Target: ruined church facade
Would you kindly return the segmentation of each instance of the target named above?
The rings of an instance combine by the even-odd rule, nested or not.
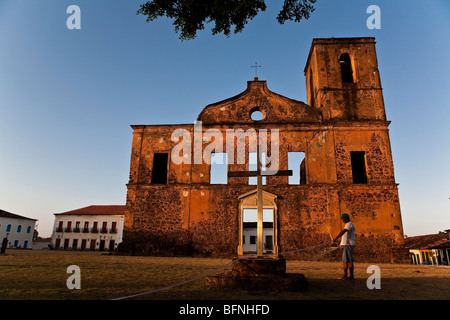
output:
[[[243,247],[255,238],[246,237],[244,211],[256,209],[256,185],[249,183],[249,177],[227,177],[220,183],[213,182],[211,161],[195,159],[196,154],[226,153],[225,171],[251,171],[251,154],[255,152],[256,139],[252,132],[266,136],[265,162],[276,163],[278,170],[291,170],[298,173],[297,177],[279,176],[264,176],[264,208],[269,214],[270,237],[265,245],[267,254],[279,254],[328,242],[343,228],[339,218],[342,213],[349,213],[356,228],[357,254],[358,260],[398,261],[403,242],[403,230],[397,184],[395,180],[389,133],[379,72],[374,38],[331,38],[313,40],[304,70],[307,93],[307,102],[296,101],[270,91],[266,82],[257,78],[247,83],[247,89],[234,97],[206,106],[199,115],[195,124],[156,125],[134,125],[123,239],[120,250],[140,254],[183,255],[234,257],[245,253]],[[225,139],[230,132],[245,132],[244,136]],[[305,251],[288,256],[303,258],[312,255]],[[326,258],[326,251],[315,252],[316,258]],[[300,162],[292,164],[292,155],[301,155]],[[238,154],[239,143],[245,145],[244,153]],[[255,111],[262,117],[254,120]],[[181,131],[185,136],[173,134]]]

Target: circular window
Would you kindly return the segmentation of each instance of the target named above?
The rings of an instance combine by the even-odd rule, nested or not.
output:
[[[253,121],[260,121],[264,119],[264,114],[258,109],[260,108],[253,108],[250,112],[250,116]]]

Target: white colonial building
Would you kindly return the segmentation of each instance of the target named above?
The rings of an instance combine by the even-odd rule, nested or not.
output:
[[[121,205],[94,205],[75,210],[61,213],[55,213],[55,219],[52,237],[53,245],[56,250],[87,250],[114,251],[122,240],[125,206]]]
[[[7,237],[7,248],[15,248],[32,249],[34,231],[35,229],[36,219],[26,217],[15,214],[2,210],[0,210],[0,246],[1,246],[3,239]]]

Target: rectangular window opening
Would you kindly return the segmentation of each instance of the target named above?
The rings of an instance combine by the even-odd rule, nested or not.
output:
[[[249,152],[249,163],[248,170],[251,171],[256,171],[257,169],[257,153],[255,152]],[[263,172],[266,168],[266,156],[264,152],[261,152],[261,167]],[[257,185],[257,177],[249,177],[248,182],[249,185]],[[262,177],[262,184],[266,186],[266,177]]]
[[[302,185],[306,184],[306,179],[305,156],[305,152],[288,152],[288,169],[293,171],[293,175],[289,177],[289,185]]]
[[[154,156],[153,161],[152,174],[152,178],[151,183],[154,184],[167,184],[167,180],[168,168],[167,170],[168,162],[168,153],[155,153]]]
[[[366,161],[366,159],[365,152],[357,151],[355,152],[350,152],[351,158],[351,162],[353,181],[354,184],[367,184]]]
[[[228,172],[227,153],[211,153],[211,157],[210,178],[210,184],[227,184],[228,182]]]

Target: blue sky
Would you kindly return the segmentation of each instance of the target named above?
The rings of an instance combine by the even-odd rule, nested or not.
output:
[[[145,0],[0,0],[0,209],[38,219],[40,236],[50,236],[55,213],[95,204],[125,204],[132,135],[131,124],[192,123],[206,105],[231,97],[245,90],[247,81],[253,79],[254,69],[249,67],[257,61],[261,66],[258,79],[267,80],[269,89],[293,99],[307,101],[303,71],[312,39],[320,37],[349,37],[372,36],[376,38],[378,59],[388,120],[392,121],[390,132],[396,179],[398,183],[405,235],[415,235],[433,233],[450,228],[450,128],[450,18],[450,3],[446,0],[400,0],[392,1],[370,0],[319,0],[310,20],[279,25],[275,19],[283,1],[268,1],[268,10],[249,22],[243,32],[228,38],[222,35],[212,36],[208,27],[194,40],[181,42],[168,19],[162,19],[149,23],[135,12]],[[373,3],[381,7],[381,30],[368,30],[366,8]],[[73,3],[81,8],[81,30],[68,30],[66,8]]]

